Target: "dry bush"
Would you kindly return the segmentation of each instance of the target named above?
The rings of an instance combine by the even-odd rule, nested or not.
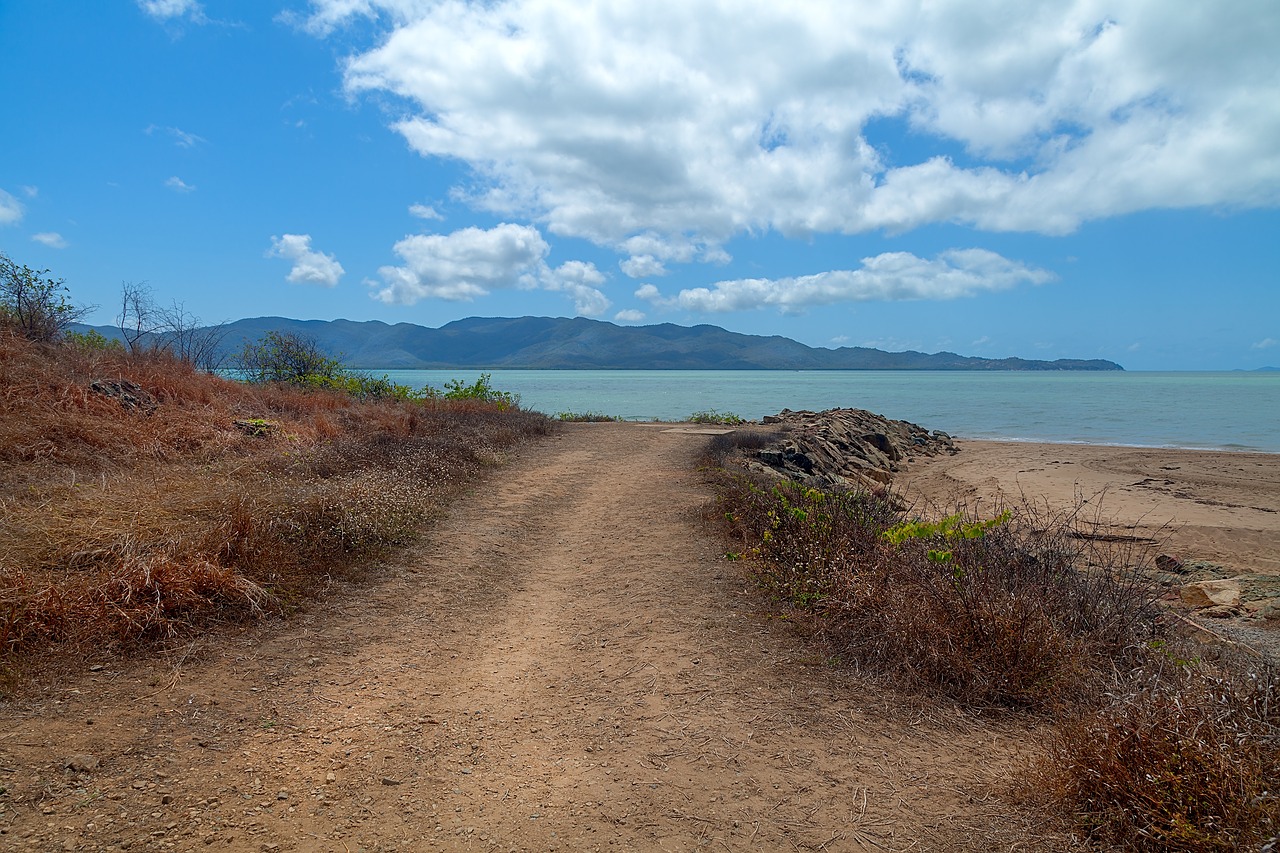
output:
[[[1101,709],[1066,720],[1050,738],[1046,752],[1032,770],[1032,785],[1050,805],[1070,814],[1088,840],[1139,851],[1226,851],[1257,849],[1280,832],[1280,674],[1262,662],[1237,657],[1214,661],[1179,659],[1165,646],[1153,650],[1144,665],[1117,678]]]
[[[830,494],[788,483],[765,485],[740,475],[721,479],[719,508],[733,535],[745,542],[762,586],[817,615],[816,626],[827,643],[849,661],[884,673],[905,687],[939,693],[971,705],[1052,710],[1098,688],[1117,662],[1127,659],[1157,632],[1154,593],[1124,553],[1099,548],[1097,541],[1076,536],[1066,519],[1045,519],[1028,507],[994,524],[955,515],[951,531],[911,523],[892,498],[857,492]]]
[[[134,354],[75,346],[42,346],[0,334],[0,641],[11,660],[50,644],[118,647],[189,632],[199,625],[291,609],[302,598],[325,588],[334,577],[359,573],[387,549],[409,542],[457,491],[514,445],[550,431],[551,421],[541,415],[474,400],[360,401],[342,393],[236,383],[203,373],[163,354]],[[132,403],[92,390],[94,380],[132,383]],[[238,420],[264,424],[260,435],[235,426]]]
[[[933,521],[914,519],[890,495],[828,494],[789,483],[778,484],[718,468],[711,474],[719,495],[714,514],[741,545],[763,587],[811,616],[815,631],[845,659],[905,688],[944,695],[970,707],[1032,711],[1048,722],[1045,750],[1019,788],[1045,816],[1074,825],[1088,843],[1142,851],[1221,851],[1259,848],[1280,831],[1280,673],[1256,660],[1216,651],[1212,659],[1195,658],[1187,642],[1165,627],[1142,568],[1147,553],[1130,537],[1110,533],[1094,502],[1057,514],[1027,503],[993,519],[968,518],[963,512]],[[713,449],[712,463],[732,456],[733,437]]]

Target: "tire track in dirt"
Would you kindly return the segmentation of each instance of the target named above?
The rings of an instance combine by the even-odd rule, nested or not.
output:
[[[5,708],[0,723],[0,763],[8,770],[0,846],[17,849],[582,850],[804,849],[825,850],[988,849],[996,836],[1016,831],[988,790],[1009,767],[1017,730],[912,710],[814,658],[785,625],[769,620],[737,564],[726,562],[698,518],[708,494],[691,467],[705,437],[652,424],[569,425],[476,487],[383,582],[348,586],[324,605],[284,625],[192,645],[160,667],[143,663],[99,672]],[[90,754],[100,766],[79,772],[62,768],[66,757]]]

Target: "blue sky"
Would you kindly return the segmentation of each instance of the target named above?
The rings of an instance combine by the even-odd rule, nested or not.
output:
[[[1131,369],[1228,369],[1280,364],[1280,5],[1271,0],[1173,3],[1161,0],[839,2],[494,0],[236,0],[8,0],[0,4],[0,87],[5,92],[0,150],[0,253],[65,278],[76,300],[99,305],[91,321],[112,323],[122,282],[142,283],[209,322],[264,315],[440,324],[465,316],[588,316],[621,323],[706,323],[823,346],[859,345],[992,356],[1111,358]]]

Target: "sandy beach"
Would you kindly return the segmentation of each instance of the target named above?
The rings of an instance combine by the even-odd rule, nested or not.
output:
[[[1101,516],[1137,536],[1149,536],[1165,542],[1163,551],[1184,561],[1201,560],[1224,564],[1238,571],[1280,575],[1280,454],[1266,454],[1061,444],[959,441],[960,454],[916,461],[896,482],[909,499],[922,499],[945,507],[956,502],[1020,501],[1024,497],[1058,508],[1075,504],[1078,498],[1086,499]]]

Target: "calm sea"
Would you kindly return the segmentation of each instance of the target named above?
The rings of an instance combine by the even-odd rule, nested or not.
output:
[[[592,411],[630,419],[682,420],[696,411],[712,409],[754,419],[788,408],[793,410],[856,407],[967,438],[1264,451],[1280,453],[1280,372],[985,372],[927,371],[596,371],[491,370],[493,387],[519,394],[524,407],[548,413]],[[388,371],[388,377],[401,384],[442,386],[449,379],[475,380],[481,371],[399,371]]]

